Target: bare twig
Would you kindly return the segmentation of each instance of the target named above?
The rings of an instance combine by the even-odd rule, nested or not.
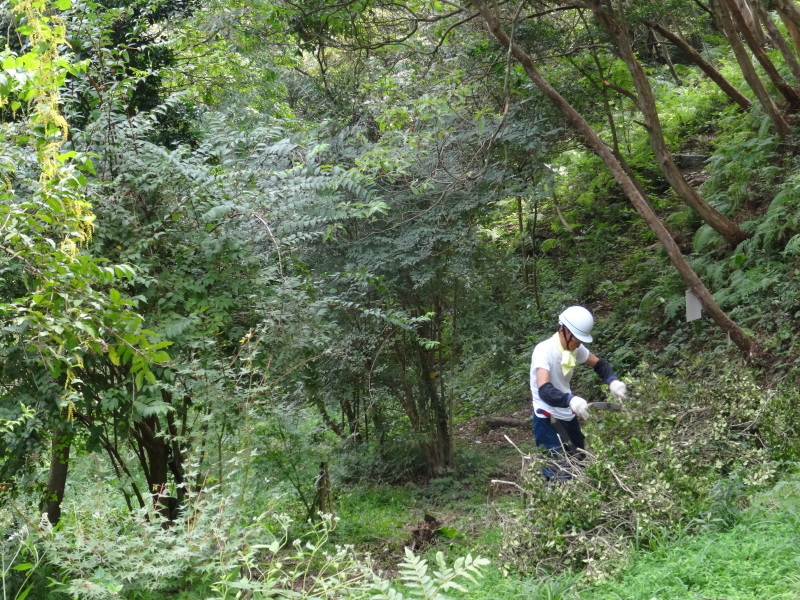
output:
[[[496,480],[494,479],[490,482],[494,485],[507,485],[513,487],[517,489],[522,493],[528,493],[525,489],[518,484],[514,482],[502,480]]]
[[[258,214],[252,215],[259,220],[265,227],[269,235],[272,240],[275,247],[278,258],[279,268],[279,273],[284,283],[286,282],[283,272],[283,268],[282,259],[281,253],[279,245],[272,232],[267,222],[262,216]]]

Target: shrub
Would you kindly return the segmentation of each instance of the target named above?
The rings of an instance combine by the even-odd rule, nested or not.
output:
[[[633,383],[634,394],[623,413],[598,415],[586,427],[589,446],[584,460],[566,465],[573,477],[568,481],[546,484],[540,472],[546,457],[533,456],[522,487],[526,506],[514,511],[505,511],[499,516],[505,533],[501,553],[504,566],[527,572],[544,569],[550,571],[585,568],[589,578],[601,578],[623,567],[631,545],[650,547],[672,533],[685,531],[688,522],[702,514],[733,525],[744,486],[761,486],[772,481],[776,473],[775,455],[784,452],[781,428],[791,413],[789,400],[761,389],[745,372],[734,370],[710,375],[697,366],[669,378],[655,374]],[[720,478],[726,478],[726,485],[716,484]]]
[[[301,527],[286,516],[266,513],[248,520],[233,495],[205,491],[204,497],[191,499],[182,517],[169,527],[152,512],[125,513],[91,506],[90,500],[71,511],[57,528],[52,528],[44,517],[40,525],[39,541],[54,575],[52,596],[82,600],[116,598],[157,600],[180,599],[226,600],[236,598],[372,598],[438,600],[449,589],[464,590],[479,577],[488,560],[469,556],[456,559],[449,567],[440,552],[436,557],[436,569],[429,573],[427,561],[407,551],[395,582],[383,579],[368,556],[357,554],[353,547],[334,545],[329,540],[338,520],[330,515],[320,515],[320,521]]]

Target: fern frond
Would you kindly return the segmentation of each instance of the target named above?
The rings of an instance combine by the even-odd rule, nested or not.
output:
[[[712,245],[718,246],[724,243],[724,238],[711,227],[707,224],[703,224],[696,232],[693,239],[693,250],[697,253],[702,252]]]

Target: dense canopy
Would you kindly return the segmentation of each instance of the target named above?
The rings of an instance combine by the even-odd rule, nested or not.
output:
[[[240,3],[229,0],[11,0],[0,5],[6,40],[0,61],[0,509],[2,598],[379,598],[510,597],[549,585],[583,597],[653,597],[660,583],[636,583],[636,556],[670,560],[669,544],[682,536],[733,535],[797,495],[794,479],[799,448],[797,318],[800,313],[800,176],[797,169],[800,98],[800,4],[792,0],[297,0]],[[533,346],[555,333],[559,313],[573,304],[589,308],[596,322],[591,349],[630,389],[620,412],[590,412],[586,453],[568,483],[546,485],[531,428],[530,364]],[[769,598],[774,580],[797,593],[797,577],[771,567],[763,580],[752,581],[683,589],[735,597],[749,586]],[[572,385],[590,403],[607,401],[610,389],[588,369],[577,369]],[[687,323],[687,302],[697,299],[703,315]]]

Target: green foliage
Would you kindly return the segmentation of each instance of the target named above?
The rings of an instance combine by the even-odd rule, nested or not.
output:
[[[642,377],[630,411],[590,423],[591,455],[571,483],[543,487],[535,470],[526,484],[529,508],[514,511],[502,506],[505,567],[586,568],[592,578],[612,573],[632,548],[665,554],[686,527],[724,534],[746,522],[743,493],[772,479],[776,459],[798,459],[795,389],[760,390],[751,371],[728,371],[729,350],[707,322],[680,324],[685,288],[598,158],[586,152],[516,64],[444,2],[208,2],[188,18],[195,2],[97,4],[59,1],[53,5],[22,3],[2,60],[0,110],[6,126],[2,139],[0,346],[2,478],[26,494],[42,486],[44,452],[55,426],[68,430],[75,460],[102,464],[97,496],[76,505],[44,539],[55,595],[74,597],[241,597],[369,595],[424,598],[470,594],[458,588],[486,566],[478,558],[447,563],[406,555],[400,583],[374,584],[369,564],[350,549],[332,549],[327,538],[369,544],[402,525],[403,502],[442,506],[477,502],[494,465],[484,456],[456,451],[452,428],[460,421],[526,404],[530,344],[550,332],[561,306],[585,302],[599,314],[596,350],[620,372],[664,372],[675,379]],[[626,159],[720,304],[775,353],[767,376],[796,378],[797,263],[800,231],[796,167],[761,116],[720,109],[720,91],[679,63],[680,84],[668,73],[642,20],[656,18],[680,27],[739,86],[741,77],[695,2],[620,3],[650,75],[668,144],[673,151],[713,152],[703,193],[753,235],[732,252],[679,203],[658,171],[634,102],[605,83],[631,89],[631,77],[593,21],[567,9],[516,21],[514,39],[544,59],[540,66],[555,86]],[[334,533],[330,517],[312,527],[319,462],[330,461],[333,484],[406,483],[410,489],[360,497],[342,511],[367,515]],[[568,577],[505,588],[497,597],[570,597],[575,581]],[[168,530],[151,509],[151,492],[180,496],[184,512]],[[29,569],[2,571],[18,583],[45,571],[27,546]],[[269,519],[276,512],[302,513],[301,523]],[[711,368],[674,369],[697,358]],[[80,478],[67,497],[83,498]],[[347,489],[336,503],[359,496]]]
[[[59,44],[64,43],[64,24],[58,19],[49,19],[43,15],[43,6],[23,3],[14,9],[26,19],[22,30],[30,39],[31,49],[20,55],[6,49],[3,60],[6,73],[16,73],[16,79],[8,85],[0,105],[8,103],[11,96],[19,96],[33,107],[27,118],[11,127],[0,140],[12,155],[20,155],[14,148],[32,142],[36,156],[22,154],[26,162],[16,174],[14,163],[5,163],[2,213],[4,236],[3,270],[17,280],[10,289],[19,288],[22,295],[5,299],[0,309],[6,318],[6,335],[22,335],[26,346],[39,355],[41,363],[57,377],[66,371],[66,388],[69,393],[76,370],[82,368],[82,353],[104,354],[111,347],[139,373],[139,386],[146,376],[153,378],[148,366],[152,343],[149,333],[141,328],[141,318],[129,309],[133,303],[114,290],[105,290],[117,280],[131,278],[133,271],[128,265],[113,265],[92,257],[81,250],[89,241],[94,218],[82,192],[87,173],[94,173],[94,168],[88,156],[74,151],[60,152],[68,134],[68,125],[59,111],[59,89],[69,74],[77,75],[79,70],[59,55]],[[31,165],[38,165],[38,172],[30,170]]]
[[[708,202],[723,212],[731,212],[740,208],[746,203],[757,206],[768,196],[776,176],[780,169],[776,164],[778,142],[778,138],[769,132],[742,127],[740,121],[729,116],[727,121],[723,121],[730,129],[721,131],[715,140],[714,152],[708,164],[709,178],[703,186],[702,190]]]
[[[42,566],[43,560],[40,550],[35,543],[35,537],[27,524],[20,524],[12,516],[9,510],[0,508],[0,533],[2,537],[0,544],[0,588],[3,600],[24,600],[35,586],[31,581],[38,568]]]
[[[244,589],[259,594],[279,593],[302,585],[305,589],[301,597],[332,596],[341,588],[356,589],[372,576],[369,566],[358,563],[351,548],[331,549],[327,541],[334,522],[328,517],[317,527],[293,541],[288,538],[291,519],[282,515],[264,514],[254,519],[245,519],[233,498],[224,497],[211,487],[188,503],[180,523],[170,528],[154,515],[97,509],[90,513],[85,506],[75,507],[61,528],[44,532],[41,541],[50,561],[59,566],[60,575],[54,589],[55,597],[86,598],[108,598],[120,596],[132,598],[233,598]],[[311,584],[309,576],[312,569],[317,583]]]
[[[791,402],[773,396],[739,373],[709,374],[697,367],[679,374],[673,379],[653,376],[634,382],[635,395],[622,414],[597,417],[585,427],[591,443],[584,461],[565,466],[573,476],[569,481],[545,485],[539,470],[552,459],[534,456],[525,490],[526,508],[500,516],[505,533],[502,554],[505,565],[526,571],[573,569],[584,569],[590,578],[605,577],[623,567],[633,540],[647,548],[657,547],[664,535],[673,535],[686,522],[704,513],[711,522],[729,526],[736,522],[741,485],[758,488],[773,481],[778,469],[775,461],[794,445],[780,439]],[[727,483],[717,483],[719,477],[731,476]]]
[[[657,554],[644,553],[637,556],[632,566],[619,579],[581,590],[579,598],[591,600],[611,600],[621,597],[648,598],[657,593],[659,598],[678,599],[693,595],[712,598],[764,598],[787,599],[796,597],[800,589],[794,567],[795,548],[791,533],[797,525],[796,500],[798,486],[795,478],[778,484],[772,490],[751,497],[751,507],[742,511],[739,523],[724,532],[713,531],[666,546]]]
[[[351,545],[334,546],[331,541],[338,519],[326,514],[313,526],[294,523],[289,517],[269,511],[253,518],[244,511],[245,504],[223,487],[208,487],[190,497],[178,522],[168,525],[153,512],[129,512],[89,500],[70,504],[64,519],[56,530],[45,524],[37,539],[57,576],[52,582],[48,597],[86,599],[119,597],[155,600],[163,598],[203,598],[219,600],[249,595],[253,597],[332,598],[401,597],[402,585],[413,590],[409,598],[442,599],[444,590],[463,590],[476,584],[487,559],[464,556],[448,567],[441,553],[437,558],[437,569],[429,574],[426,561],[408,551],[396,582],[381,579],[368,557],[357,554]]]
[[[520,579],[503,574],[489,572],[481,586],[469,595],[470,600],[493,600],[497,598],[539,600],[573,600],[575,597],[577,578],[574,574],[566,573],[555,577],[539,576],[528,579]]]
[[[437,552],[435,556],[437,569],[429,573],[428,561],[416,555],[406,547],[405,558],[399,565],[399,571],[398,578],[409,591],[404,594],[399,591],[388,582],[380,582],[378,588],[380,592],[371,597],[375,600],[447,600],[448,596],[445,593],[451,590],[467,593],[467,587],[470,583],[477,586],[477,578],[481,576],[481,568],[490,564],[487,559],[479,557],[474,558],[470,555],[456,559],[452,566],[448,566],[443,553]]]

